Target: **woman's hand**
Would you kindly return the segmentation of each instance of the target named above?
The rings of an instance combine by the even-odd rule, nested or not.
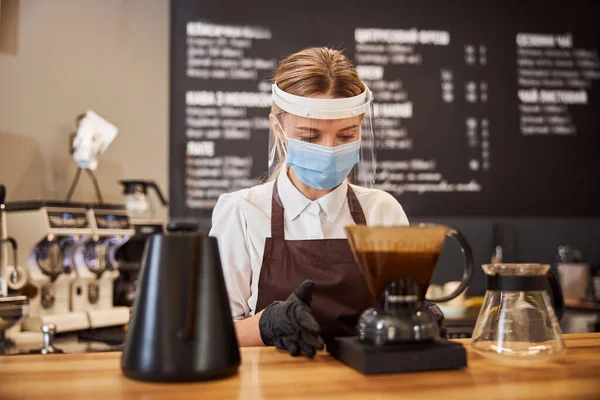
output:
[[[302,352],[311,357],[315,356],[316,351],[324,348],[324,342],[320,335],[320,327],[314,318],[310,310],[310,305],[312,298],[312,290],[314,285],[312,281],[306,280],[284,301],[274,302],[263,311],[259,321],[260,336],[265,345],[270,346],[275,345],[278,349],[287,350],[292,356],[297,356]]]

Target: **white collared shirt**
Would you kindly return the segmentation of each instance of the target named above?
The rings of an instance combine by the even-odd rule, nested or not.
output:
[[[266,238],[271,237],[271,204],[274,181],[250,188],[221,195],[214,209],[210,234],[218,239],[221,260],[233,318],[239,320],[254,315],[258,294],[258,283]],[[343,227],[354,224],[346,197],[348,184],[346,180],[331,192],[315,201],[308,200],[292,183],[287,175],[287,168],[283,168],[277,180],[279,193],[284,210],[284,229],[285,239],[292,240],[347,238]],[[384,191],[351,185],[362,207],[368,225],[376,226],[407,225],[408,221],[404,210],[394,197]]]

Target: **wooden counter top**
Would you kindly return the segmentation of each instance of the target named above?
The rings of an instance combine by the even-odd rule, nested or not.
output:
[[[485,359],[469,351],[469,366],[463,370],[371,376],[367,377],[338,362],[324,352],[314,359],[294,358],[273,348],[242,348],[242,362],[238,375],[223,380],[189,384],[155,384],[132,381],[123,376],[120,369],[120,353],[97,353],[42,356],[38,355],[10,356],[0,357],[0,399],[91,399],[100,398],[109,400],[128,399],[267,399],[400,399],[517,399],[600,399],[600,334],[565,335],[567,350],[562,358],[553,363],[524,368],[504,366]]]

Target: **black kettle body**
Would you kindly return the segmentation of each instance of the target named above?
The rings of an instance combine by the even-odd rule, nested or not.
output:
[[[121,360],[121,367],[126,376],[136,380],[174,382],[197,381],[220,378],[236,373],[241,360],[218,250],[217,240],[197,231],[197,226],[192,223],[172,223],[167,226],[167,233],[155,235],[148,239],[144,251],[140,281]]]

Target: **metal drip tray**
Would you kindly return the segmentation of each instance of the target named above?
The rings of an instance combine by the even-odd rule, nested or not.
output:
[[[29,302],[27,296],[8,296],[6,297],[0,297],[0,334],[11,327],[24,317],[28,315],[29,307]]]
[[[112,327],[86,331],[57,334],[52,344],[57,348],[63,351],[64,354],[75,354],[105,352],[122,351],[125,333],[122,327]],[[37,350],[42,347],[39,345],[26,346],[22,345],[16,346],[10,339],[5,339],[4,348],[0,350],[0,355],[30,355],[32,350]]]

